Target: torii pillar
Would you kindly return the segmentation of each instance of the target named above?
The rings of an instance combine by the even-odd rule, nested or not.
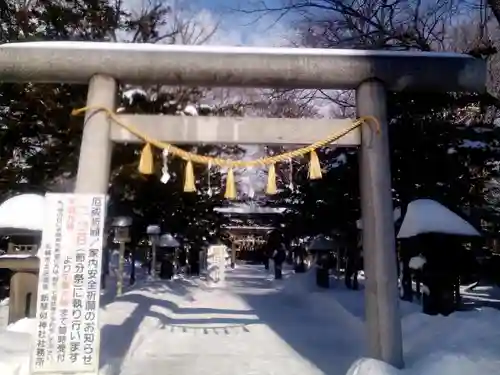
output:
[[[353,132],[334,143],[338,146],[361,146],[360,166],[361,182],[361,200],[366,281],[366,314],[369,356],[399,367],[403,367],[401,328],[398,304],[396,256],[392,212],[392,198],[385,92],[407,90],[448,92],[452,91],[481,92],[485,90],[486,76],[486,62],[465,55],[448,53],[312,49],[226,47],[111,44],[103,48],[102,43],[26,42],[0,45],[0,82],[90,83],[88,104],[113,107],[117,80],[125,83],[233,87],[251,87],[356,90],[358,114],[377,116],[381,126],[381,135],[376,135],[365,126],[361,132]],[[120,115],[121,120],[132,124],[151,137],[176,144],[189,143],[262,144],[309,144],[350,126],[351,120],[309,119],[277,119],[156,116],[152,115]],[[110,122],[103,114],[88,113],[85,120],[76,192],[103,193],[108,190],[110,142],[141,142],[137,138]]]

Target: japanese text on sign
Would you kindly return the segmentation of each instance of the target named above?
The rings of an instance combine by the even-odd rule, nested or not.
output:
[[[103,229],[105,213],[105,195],[46,194],[46,224],[42,237],[42,251],[40,255],[40,276],[37,307],[37,319],[38,327],[32,358],[32,373],[55,373],[60,374],[69,373],[98,374],[99,333],[98,317]]]

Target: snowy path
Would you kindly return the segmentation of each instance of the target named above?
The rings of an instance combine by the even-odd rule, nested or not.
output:
[[[363,355],[364,323],[363,293],[346,290],[337,282],[328,290],[319,290],[314,285],[314,273],[291,275],[284,280],[270,281],[259,266],[242,266],[228,274],[226,287],[210,289],[197,279],[179,279],[169,282],[140,282],[121,297],[113,300],[111,286],[102,298],[101,320],[102,330],[100,375],[236,375],[345,375],[352,362]],[[406,369],[400,371],[376,361],[365,359],[358,361],[349,371],[349,375],[464,375],[479,374],[500,375],[500,311],[488,308],[455,313],[447,317],[420,314],[418,305],[402,302],[401,311]],[[36,320],[23,319],[5,329],[0,329],[0,375],[29,375],[29,347],[36,330]],[[489,296],[491,291],[478,288],[474,293]]]
[[[358,332],[346,332],[346,323],[338,312],[311,306],[310,301],[303,293],[279,291],[279,283],[290,281],[269,281],[260,267],[243,266],[228,275],[225,288],[209,289],[185,280],[146,286],[130,292],[104,308],[102,315],[103,324],[101,349],[104,374],[111,375],[173,374],[178,375],[232,375],[236,374],[257,375],[330,375],[345,374],[350,365],[362,352]]]

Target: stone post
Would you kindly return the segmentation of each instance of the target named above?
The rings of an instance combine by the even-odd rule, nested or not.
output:
[[[386,92],[382,83],[375,80],[362,82],[356,92],[356,99],[358,116],[373,116],[377,118],[381,125],[380,134],[376,134],[371,127],[363,124],[360,158],[360,186],[362,219],[364,268],[366,276],[366,321],[368,332],[368,340],[369,356],[389,363],[399,368],[403,367],[402,339],[397,282],[397,265],[393,213],[391,182],[388,127],[386,108]]]

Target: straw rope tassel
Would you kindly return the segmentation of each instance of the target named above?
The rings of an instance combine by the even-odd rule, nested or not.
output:
[[[154,173],[152,146],[163,149],[168,149],[172,155],[183,159],[192,163],[196,163],[221,167],[229,167],[225,197],[236,197],[236,189],[234,183],[234,176],[231,168],[269,166],[286,161],[287,159],[296,158],[310,154],[309,169],[309,179],[318,179],[322,178],[322,173],[320,163],[315,150],[324,147],[341,138],[364,124],[369,125],[378,135],[380,132],[380,125],[377,119],[372,116],[364,116],[352,121],[352,125],[342,130],[323,139],[301,148],[268,157],[252,160],[238,161],[195,154],[184,150],[171,144],[154,139],[143,133],[133,126],[122,121],[115,112],[106,107],[96,106],[90,106],[72,110],[71,114],[75,116],[87,111],[102,112],[112,121],[117,125],[123,128],[146,143],[142,151],[141,158],[138,169],[141,173],[148,174]]]
[[[309,179],[313,180],[322,178],[322,175],[321,168],[318,156],[315,150],[314,150],[310,152],[309,171]]]
[[[186,164],[185,171],[184,192],[196,192],[195,180],[193,166],[191,160],[188,160]]]
[[[231,166],[228,171],[226,181],[226,188],[224,197],[227,199],[236,199],[236,191],[234,175],[233,169]]]
[[[269,167],[268,174],[267,186],[266,190],[266,194],[271,195],[273,195],[277,193],[276,175],[275,164],[271,164]]]
[[[147,143],[146,144],[142,150],[139,163],[138,170],[141,174],[148,175],[150,175],[154,173],[154,167],[153,154],[151,144]]]

